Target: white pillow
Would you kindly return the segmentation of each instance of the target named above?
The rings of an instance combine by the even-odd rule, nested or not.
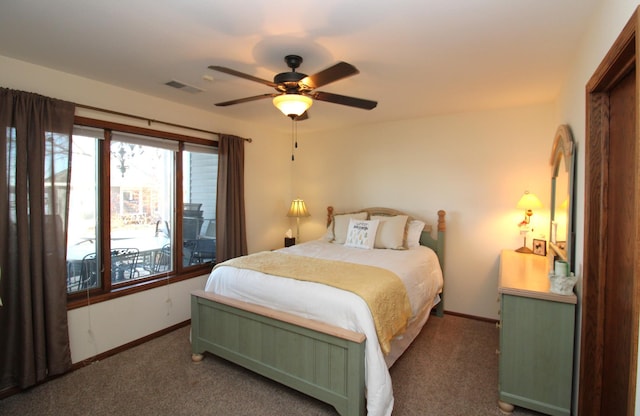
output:
[[[332,242],[334,239],[334,233],[333,229],[334,227],[334,223],[333,218],[330,223],[327,227],[325,234],[320,238],[323,241]]]
[[[407,215],[397,215],[395,216],[372,216],[371,220],[379,220],[380,224],[379,224],[374,246],[375,248],[390,249],[404,249],[405,229],[408,217]]]
[[[421,234],[426,224],[419,220],[413,220],[408,223],[407,242],[407,247],[409,248],[416,247],[420,245],[420,240]]]
[[[376,237],[376,232],[379,224],[379,220],[359,220],[351,218],[349,222],[346,239],[344,245],[350,247],[369,249],[373,248]]]
[[[343,244],[345,243],[350,219],[366,220],[368,215],[367,212],[357,212],[359,213],[354,213],[334,215],[332,223],[333,229],[333,243]]]

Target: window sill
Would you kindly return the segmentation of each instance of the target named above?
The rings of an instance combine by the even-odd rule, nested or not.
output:
[[[95,304],[111,300],[163,286],[165,285],[187,280],[210,273],[213,266],[212,264],[207,264],[190,270],[178,276],[174,275],[166,276],[159,275],[152,279],[143,281],[137,284],[128,285],[124,287],[114,288],[109,292],[104,292],[99,289],[90,290],[88,296],[86,291],[75,293],[67,296],[67,310],[71,310],[88,306],[90,304]]]

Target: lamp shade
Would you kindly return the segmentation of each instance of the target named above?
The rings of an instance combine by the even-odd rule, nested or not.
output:
[[[294,199],[291,204],[287,216],[292,217],[305,217],[310,215],[303,200],[301,199]]]
[[[273,104],[285,115],[290,117],[293,116],[301,116],[313,103],[312,99],[306,96],[298,94],[282,94],[273,98]]]
[[[536,195],[529,192],[530,191],[525,191],[525,192],[518,202],[516,208],[526,210],[531,210],[535,209],[542,208],[542,204]]]
[[[565,212],[568,208],[569,201],[567,197],[566,199],[563,200],[563,201],[559,207],[559,209],[565,210]]]

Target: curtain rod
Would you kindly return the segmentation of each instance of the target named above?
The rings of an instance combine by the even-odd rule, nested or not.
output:
[[[81,104],[76,104],[76,107],[97,111],[110,114],[132,118],[140,120],[146,121],[150,127],[152,122],[168,126],[186,129],[199,132],[217,135],[223,134],[217,132],[205,130],[183,125],[173,123],[150,119],[146,117],[128,114],[112,110],[104,109],[92,106],[85,105]],[[252,138],[243,138],[246,142],[252,143]]]

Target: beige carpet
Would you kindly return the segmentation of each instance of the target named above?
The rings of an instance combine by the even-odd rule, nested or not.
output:
[[[160,415],[259,415],[263,416],[300,415],[337,415],[334,408],[208,354],[200,365],[192,363],[190,357],[189,328],[185,327],[164,336],[31,389],[0,401],[0,415],[129,415],[133,416]],[[393,416],[416,415],[458,416],[481,415],[502,415],[497,407],[497,360],[498,332],[494,324],[447,315],[443,318],[432,317],[414,343],[391,369],[395,400]],[[513,416],[539,415],[517,408]]]

